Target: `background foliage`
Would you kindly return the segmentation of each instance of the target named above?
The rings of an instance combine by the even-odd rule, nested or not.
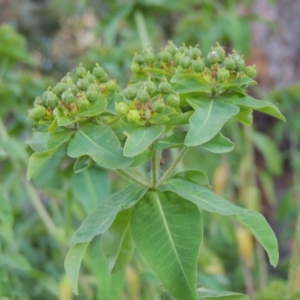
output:
[[[97,62],[105,68],[111,77],[124,85],[130,74],[130,65],[133,54],[149,44],[158,49],[171,39],[178,44],[200,44],[205,51],[217,40],[229,50],[233,48],[257,65],[262,61],[254,52],[251,28],[253,21],[264,23],[252,12],[251,1],[192,1],[143,0],[105,1],[84,0],[70,1],[7,1],[1,4],[0,51],[0,269],[0,296],[4,299],[73,299],[70,285],[63,268],[63,262],[71,237],[82,220],[98,202],[128,183],[124,180],[116,180],[115,174],[108,174],[100,168],[94,167],[75,175],[72,169],[73,161],[64,158],[60,151],[36,174],[31,182],[26,181],[26,167],[31,150],[25,143],[32,135],[30,122],[27,118],[27,111],[36,97],[80,62],[91,68]],[[245,230],[229,220],[216,215],[204,215],[206,237],[198,263],[198,278],[204,284],[216,290],[232,290],[253,295],[274,279],[278,279],[267,292],[260,292],[255,300],[269,299],[270,293],[286,284],[298,207],[300,159],[298,135],[299,85],[276,89],[266,89],[264,78],[259,78],[260,85],[250,91],[277,104],[288,120],[285,124],[260,114],[255,114],[256,128],[241,128],[234,120],[225,127],[226,133],[237,145],[232,153],[217,156],[195,150],[190,151],[184,162],[187,167],[200,169],[213,178],[212,187],[216,193],[224,195],[243,207],[257,210],[263,213],[271,224],[279,240],[281,261],[276,269],[268,266],[264,252]],[[106,263],[99,250],[99,241],[94,240],[84,259],[80,281],[80,295],[75,299],[168,299],[157,279],[137,254],[126,271],[107,276]],[[199,155],[204,163],[198,165]]]

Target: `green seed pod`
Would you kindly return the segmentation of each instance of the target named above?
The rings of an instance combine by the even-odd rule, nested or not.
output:
[[[130,100],[132,100],[136,97],[137,91],[137,90],[134,86],[130,86],[126,88],[124,92],[125,99],[126,98]]]
[[[173,59],[174,63],[174,65],[177,67],[178,66],[180,58],[182,57],[182,53],[178,52],[174,55]]]
[[[102,79],[107,77],[107,75],[103,68],[102,67],[96,66],[95,68],[94,66],[93,72],[92,72],[94,76],[98,79]]]
[[[49,92],[46,98],[46,106],[50,108],[55,108],[59,103],[59,99],[53,92]]]
[[[224,60],[225,58],[226,53],[223,47],[221,47],[218,43],[217,47],[214,48],[214,49],[219,55],[221,60]]]
[[[75,95],[80,92],[79,91],[79,90],[75,84],[74,84],[67,86],[67,89],[65,90],[70,91]]]
[[[144,86],[146,93],[147,91],[150,95],[154,94],[157,90],[156,85],[154,82],[151,81],[147,81],[149,82],[145,82]]]
[[[171,61],[172,57],[172,56],[168,51],[162,50],[164,51],[160,51],[157,56],[160,61],[167,63]]]
[[[45,101],[42,97],[38,96],[35,98],[34,104],[37,105],[45,106],[45,104],[46,106]]]
[[[188,55],[189,51],[189,49],[185,46],[181,46],[179,49],[179,51],[180,53]]]
[[[75,71],[75,76],[79,78],[81,78],[85,76],[87,72],[85,68],[82,66],[80,66],[76,68]]]
[[[66,90],[67,86],[67,84],[63,82],[60,82],[56,84],[52,90],[53,93],[60,97],[65,90]]]
[[[147,91],[143,90],[139,90],[136,95],[136,99],[139,101],[143,103],[147,102],[150,98],[150,97]]]
[[[100,90],[99,85],[95,83],[91,83],[88,88],[88,92],[90,90],[99,91]]]
[[[140,116],[139,112],[136,110],[130,110],[127,115],[127,120],[131,123],[135,123],[139,122],[141,117]]]
[[[87,87],[88,89],[90,83],[89,82],[87,79],[78,79],[76,84],[79,89],[82,90],[87,90]]]
[[[137,63],[132,63],[130,67],[131,71],[134,73],[140,73],[141,71],[141,66]]]
[[[245,67],[245,63],[244,59],[240,58],[240,59],[236,61],[236,70],[239,71],[244,71]]]
[[[164,102],[162,98],[158,98],[160,99],[155,100],[152,105],[152,107],[153,111],[157,113],[161,113],[165,108],[166,107]]]
[[[223,64],[226,69],[231,70],[235,70],[236,66],[236,64],[235,60],[231,57],[226,57]]]
[[[92,103],[96,101],[101,97],[98,96],[100,96],[99,92],[95,90],[92,90],[88,89],[86,93],[86,98],[87,96],[88,101]]]
[[[47,111],[45,107],[40,105],[36,105],[33,109],[29,111],[29,113],[28,118],[29,118],[36,121],[36,120],[40,120],[41,119],[45,116]]]
[[[158,87],[158,91],[163,94],[169,94],[173,92],[173,90],[171,84],[167,82],[161,82]]]
[[[144,111],[144,115],[143,116],[145,120],[149,120],[151,117],[151,111],[148,109]]]
[[[85,77],[86,81],[87,79],[89,83],[95,83],[97,78],[96,77],[96,76],[92,74],[89,72],[88,72]]]
[[[204,63],[202,59],[198,59],[194,61],[193,60],[192,67],[193,71],[197,73],[202,73],[200,72],[204,71],[205,67]]]
[[[227,81],[228,81],[228,80],[230,77],[230,72],[225,68],[219,68],[217,72],[217,76],[218,80],[219,83],[223,83]]]
[[[169,42],[169,43],[165,48],[173,57],[178,51],[178,50],[177,46],[172,43],[174,42]]]
[[[184,69],[188,69],[192,64],[193,61],[192,60],[189,56],[183,56],[185,57],[181,57],[179,60],[179,66],[180,66]]]
[[[66,90],[68,91],[66,91],[61,95],[61,99],[62,103],[66,105],[70,105],[74,100],[75,98],[74,94],[70,91]]]
[[[168,96],[166,102],[166,104],[174,108],[175,108],[179,107],[180,103],[180,97],[176,94],[172,94]]]
[[[144,57],[142,55],[138,54],[137,53],[134,57],[133,62],[139,64],[140,65],[144,63]]]
[[[244,71],[246,75],[247,76],[253,79],[256,77],[257,73],[256,67],[254,66],[247,66]]]
[[[42,99],[44,103],[45,104],[46,104],[46,100],[48,96],[49,92],[50,94],[51,92],[47,90],[48,91],[45,91],[42,95]]]
[[[220,57],[219,53],[214,50],[210,52],[209,52],[207,56],[207,59],[210,64],[215,64],[221,61],[221,57]]]
[[[152,65],[155,61],[155,54],[154,56],[153,52],[146,52],[144,55],[144,62],[148,65]]]
[[[195,60],[196,59],[202,55],[202,53],[200,49],[195,47],[195,48],[190,49],[189,52],[189,57]]]
[[[81,111],[87,110],[89,108],[90,104],[86,97],[85,96],[81,96],[76,99],[76,105],[78,110]]]
[[[73,80],[71,76],[69,75],[66,76],[61,79],[61,82],[68,84],[73,84]]]
[[[115,104],[115,109],[118,114],[123,115],[127,115],[127,114],[129,110],[129,109],[128,105],[124,102],[119,102]]]
[[[118,89],[118,87],[116,81],[117,80],[109,80],[106,84],[106,88],[107,90],[112,92]]]

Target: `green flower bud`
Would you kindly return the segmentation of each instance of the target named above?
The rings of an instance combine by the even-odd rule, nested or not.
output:
[[[200,49],[195,47],[195,48],[190,49],[189,52],[189,57],[193,59],[196,59],[202,55],[202,53]]]
[[[37,105],[45,106],[45,100],[41,97],[39,96],[35,98],[34,104]]]
[[[96,101],[101,97],[99,97],[100,95],[98,91],[94,90],[92,90],[88,89],[86,93],[86,96],[89,102],[91,102],[91,103]]]
[[[193,60],[192,67],[193,71],[198,73],[202,73],[200,72],[204,71],[205,67],[204,63],[202,59],[198,59],[194,61]]]
[[[65,90],[66,90],[67,86],[67,84],[63,82],[60,82],[56,84],[52,90],[53,93],[60,97]]]
[[[219,68],[217,72],[218,82],[221,83],[228,81],[228,80],[230,77],[230,72],[225,68]]]
[[[257,71],[255,66],[247,66],[244,71],[246,75],[247,76],[251,78],[255,78],[257,74]]]
[[[189,56],[183,56],[185,57],[181,57],[179,60],[179,66],[180,66],[184,69],[188,69],[192,64],[193,61],[192,60]]]
[[[219,55],[221,60],[224,60],[225,58],[226,53],[223,47],[221,47],[217,42],[217,47],[214,48],[214,49]]]
[[[59,103],[59,99],[53,92],[49,92],[46,98],[46,106],[50,108],[55,108]]]
[[[226,69],[231,70],[235,70],[236,66],[236,64],[235,60],[231,57],[226,57],[223,64]]]
[[[102,67],[96,66],[95,68],[94,66],[93,72],[92,72],[94,76],[98,79],[102,79],[107,77],[107,75],[103,68]]]
[[[175,108],[179,107],[180,103],[180,97],[176,94],[172,94],[168,96],[166,102],[166,104],[170,106]]]
[[[89,72],[88,72],[85,77],[86,80],[90,83],[95,83],[97,78],[96,77],[96,76],[92,74]]]
[[[178,51],[177,46],[172,43],[174,42],[169,42],[169,43],[165,48],[173,57]]]
[[[87,79],[78,79],[76,84],[79,89],[82,90],[87,90],[87,87],[88,89],[90,83],[89,82]]]
[[[139,90],[136,95],[136,99],[139,101],[143,103],[147,102],[150,98],[150,97],[147,91],[143,90]]]
[[[214,50],[210,52],[209,52],[207,56],[207,59],[210,64],[215,64],[221,61],[221,58],[218,52]]]
[[[156,84],[154,82],[148,81],[149,82],[145,82],[144,86],[146,91],[151,95],[153,94],[157,91]]]
[[[117,113],[121,115],[126,115],[128,113],[129,109],[128,105],[124,102],[119,102],[115,104],[115,108]]]
[[[133,62],[139,64],[140,65],[144,63],[144,57],[142,55],[138,54],[136,54],[133,60]]]
[[[117,85],[116,80],[109,80],[106,84],[106,88],[107,90],[112,92],[116,90],[117,90],[118,86]]]
[[[29,111],[29,113],[28,117],[31,119],[37,121],[35,120],[39,120],[41,119],[45,116],[47,111],[45,107],[40,105],[36,105],[33,109]]]
[[[167,82],[161,82],[158,87],[158,91],[161,93],[166,94],[172,93],[173,91],[171,84]]]
[[[155,100],[152,105],[152,107],[153,111],[157,113],[161,113],[165,108],[166,107],[164,102],[162,98],[158,98],[160,99]]]
[[[130,86],[126,88],[124,92],[125,99],[126,98],[130,100],[132,100],[136,97],[137,91],[137,90],[134,86]]]
[[[87,72],[85,68],[82,66],[80,66],[76,68],[75,71],[75,76],[79,78],[81,78],[85,76]]]
[[[140,73],[141,71],[141,66],[137,63],[132,63],[130,67],[131,71],[134,73]]]
[[[65,91],[61,96],[61,99],[62,103],[66,105],[70,105],[74,101],[75,97],[73,93],[70,91],[69,90]]]
[[[85,96],[81,96],[76,99],[76,105],[78,110],[81,111],[87,110],[89,108],[90,104],[86,97]]]
[[[144,55],[144,62],[148,65],[152,65],[155,61],[155,54],[154,56],[153,52],[146,52]]]
[[[160,51],[157,56],[160,61],[167,63],[171,61],[172,57],[172,56],[168,51],[162,50],[164,51]]]
[[[140,115],[138,111],[136,110],[130,110],[127,115],[127,120],[131,123],[136,123],[140,121]]]

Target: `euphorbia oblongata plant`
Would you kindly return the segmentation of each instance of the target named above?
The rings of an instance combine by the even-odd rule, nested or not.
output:
[[[210,297],[213,292],[203,288],[197,289],[196,269],[202,238],[202,210],[232,217],[243,226],[248,228],[265,249],[273,267],[278,263],[278,247],[275,235],[263,216],[257,212],[239,207],[219,196],[210,189],[206,175],[198,170],[184,170],[176,173],[176,168],[190,147],[200,147],[215,154],[227,152],[233,149],[233,143],[221,133],[224,123],[233,118],[245,125],[251,125],[253,109],[284,120],[283,116],[274,104],[265,101],[257,100],[246,94],[246,88],[255,83],[256,70],[254,66],[246,66],[243,57],[234,51],[227,55],[218,42],[207,55],[203,55],[198,45],[194,47],[178,46],[170,42],[156,55],[150,48],[134,56],[131,67],[132,75],[125,89],[121,90],[115,80],[111,80],[103,68],[97,64],[89,72],[81,65],[61,79],[53,88],[49,87],[42,96],[36,98],[34,106],[29,112],[29,118],[33,120],[36,133],[29,143],[34,151],[30,159],[28,169],[28,179],[66,143],[67,156],[75,159],[74,172],[80,172],[94,164],[128,177],[132,183],[99,203],[85,219],[74,235],[65,262],[65,268],[71,280],[74,292],[78,293],[78,277],[81,261],[89,244],[94,237],[101,234],[101,249],[107,260],[108,272],[113,273],[123,270],[131,260],[135,246],[151,268],[169,294],[179,300],[192,300]],[[166,164],[162,167],[165,155],[169,156]],[[115,230],[115,234],[107,238],[108,234]]]

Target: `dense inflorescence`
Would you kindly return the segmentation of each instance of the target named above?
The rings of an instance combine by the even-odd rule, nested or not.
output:
[[[193,92],[201,92],[209,98],[214,98],[231,90],[241,91],[249,85],[256,82],[252,80],[256,75],[256,69],[252,66],[246,66],[243,57],[234,52],[226,56],[225,50],[218,43],[205,57],[197,44],[195,47],[177,46],[170,41],[163,49],[156,54],[149,48],[134,56],[131,67],[133,74],[127,87],[121,92],[115,80],[108,80],[108,76],[102,67],[96,65],[92,71],[88,71],[82,66],[77,67],[73,72],[68,74],[52,88],[51,87],[41,96],[36,98],[34,107],[29,113],[29,118],[39,124],[49,124],[56,119],[60,119],[59,126],[69,126],[74,123],[89,120],[93,121],[106,110],[106,115],[122,118],[125,122],[134,123],[141,125],[162,124],[171,117],[180,114],[184,105],[186,110],[186,102],[181,93],[179,82],[183,80],[192,80],[202,86],[202,90]],[[245,85],[235,83],[245,79]]]

